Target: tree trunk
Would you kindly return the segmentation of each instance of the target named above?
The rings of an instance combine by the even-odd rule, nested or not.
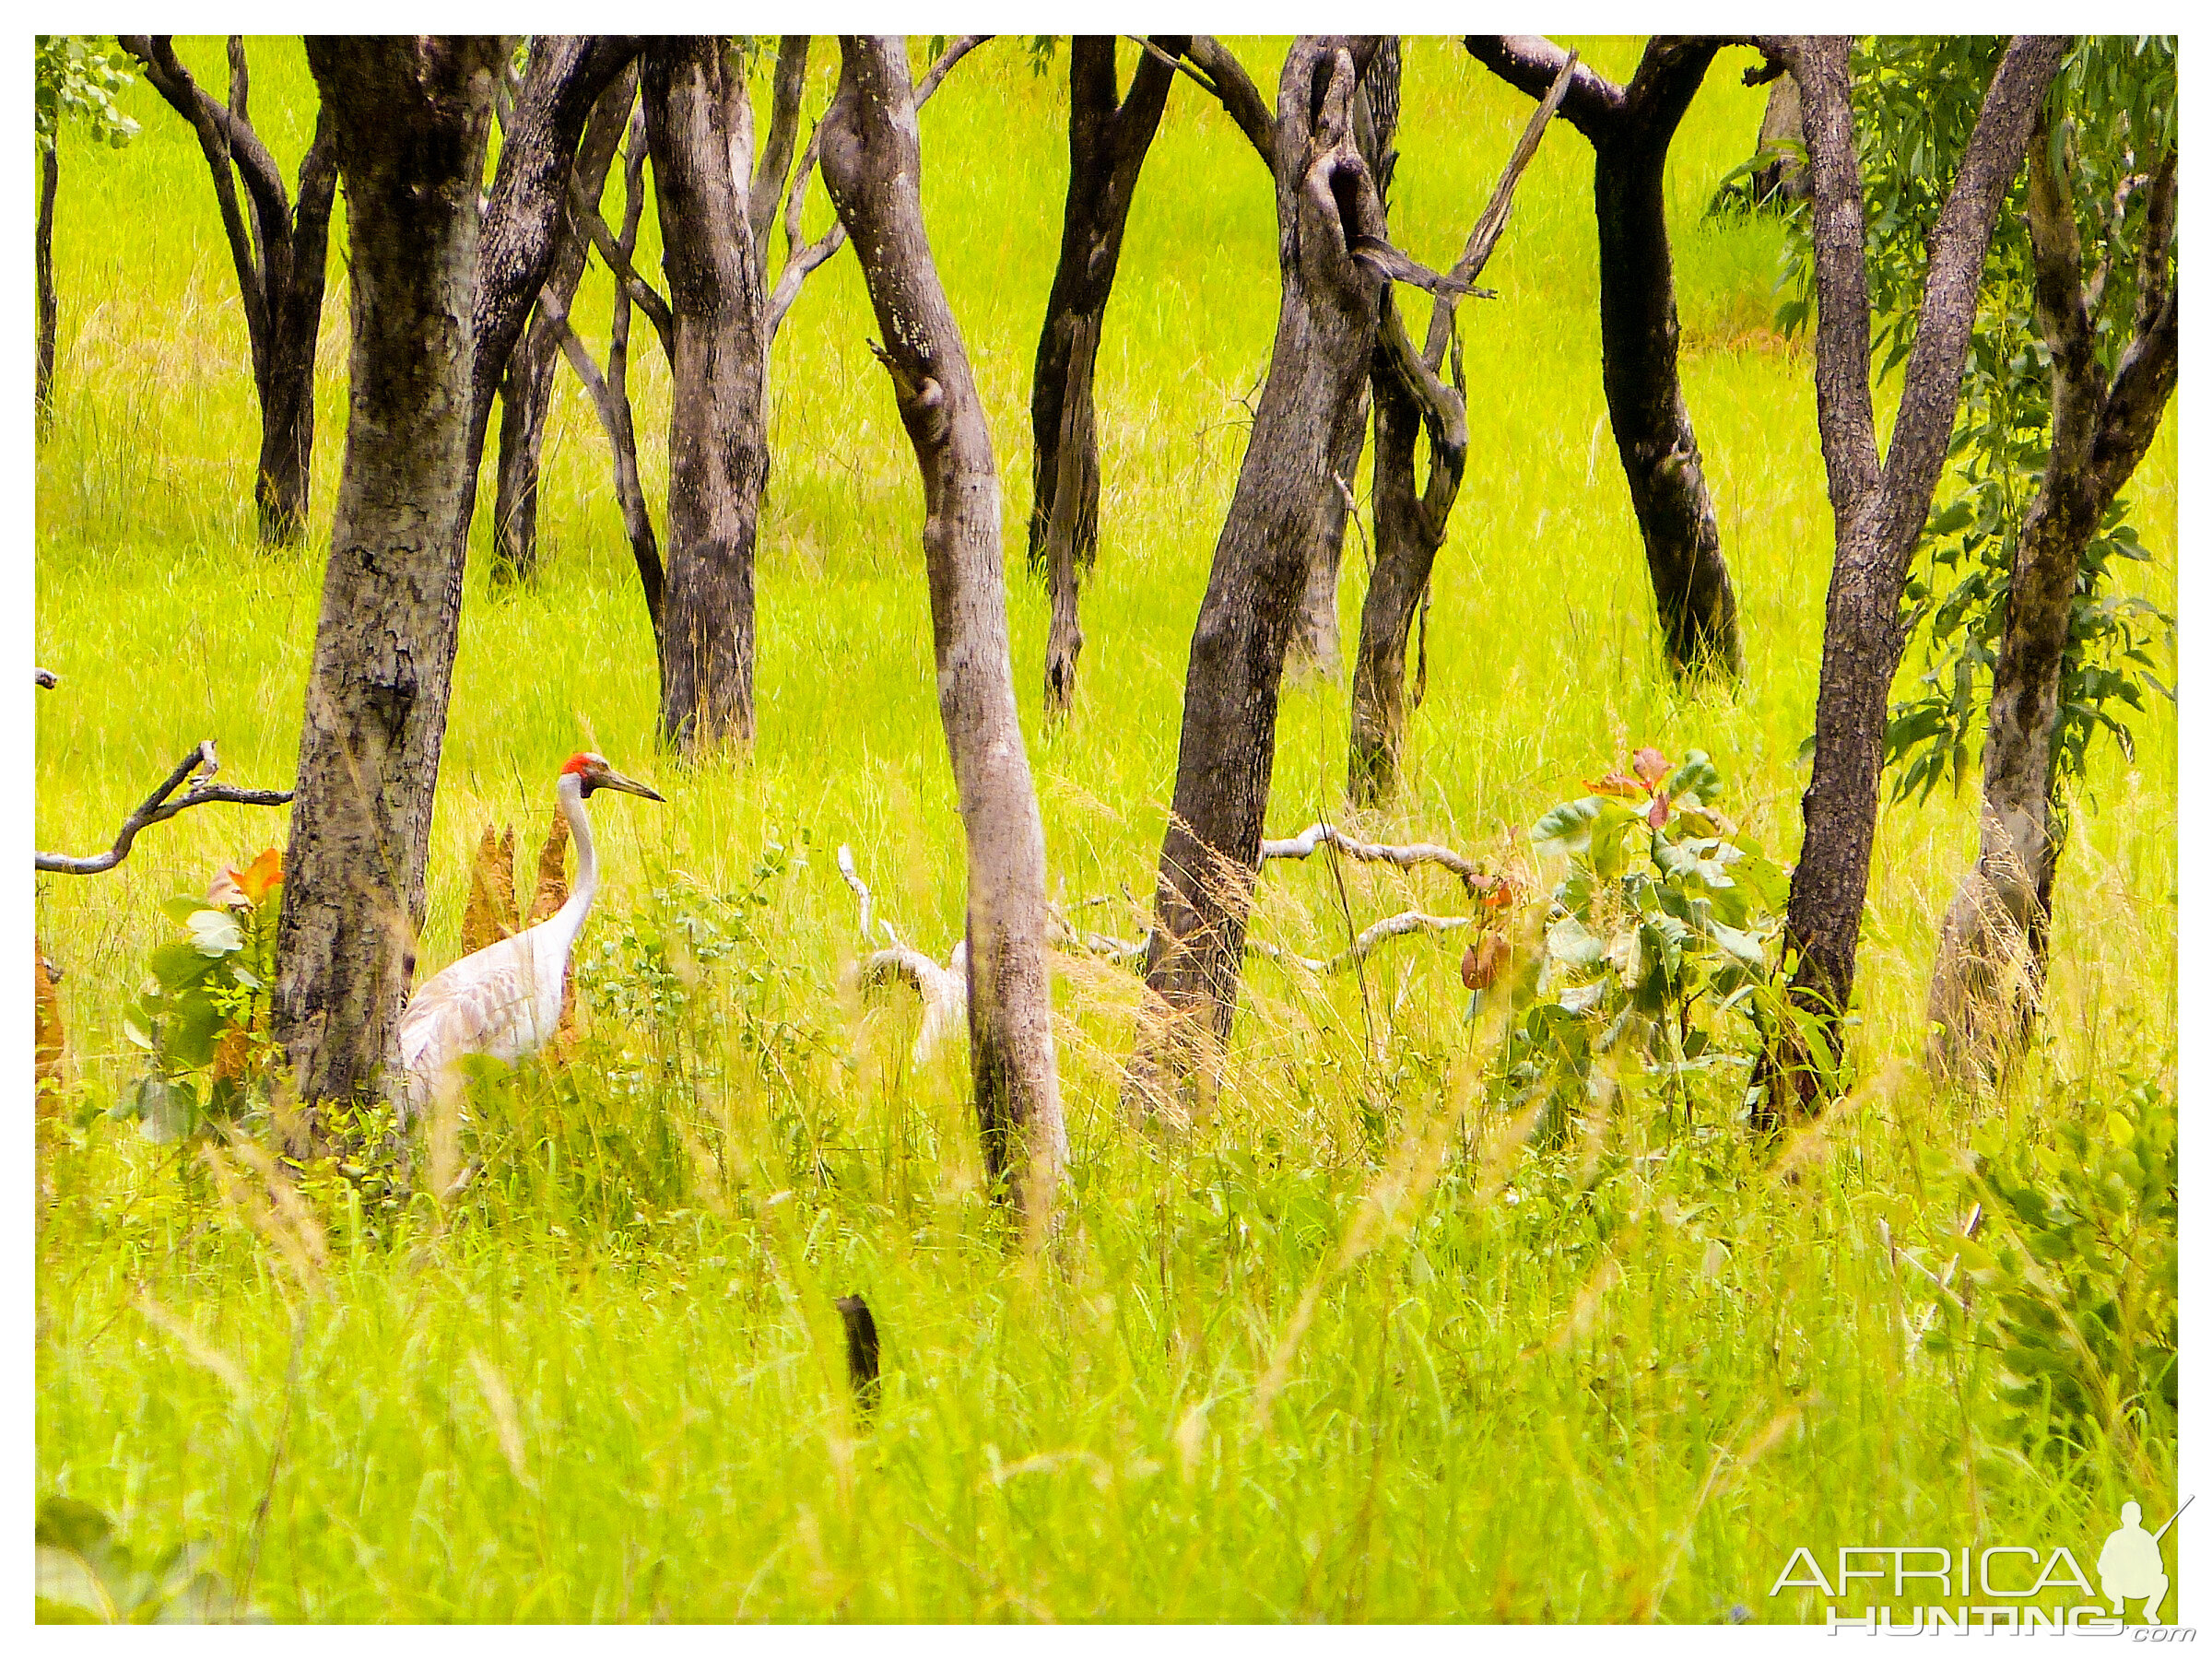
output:
[[[315,137],[300,164],[295,199],[249,118],[250,74],[242,37],[229,37],[229,76],[228,103],[219,103],[198,85],[175,54],[171,36],[123,36],[119,41],[140,61],[149,83],[193,127],[213,182],[240,290],[263,425],[254,488],[260,538],[270,546],[294,543],[304,534],[309,498],[314,418],[314,371],[327,265],[328,223],[335,199],[336,172],[327,123],[319,116]]]
[[[1803,157],[1804,140],[1801,95],[1794,78],[1785,73],[1773,79],[1759,132],[1757,155],[1768,160],[1751,178],[1752,201],[1762,206],[1779,195],[1788,201],[1804,200],[1811,192]]]
[[[1425,346],[1416,350],[1393,299],[1386,297],[1371,376],[1375,439],[1372,498],[1374,564],[1363,608],[1354,679],[1347,788],[1351,801],[1365,807],[1385,801],[1397,788],[1406,711],[1405,654],[1408,638],[1426,603],[1433,569],[1462,481],[1468,440],[1464,372],[1457,347],[1454,296],[1446,291],[1433,301]],[[1470,286],[1482,270],[1509,220],[1515,188],[1572,82],[1575,62],[1569,58],[1530,118],[1451,275]],[[1416,488],[1416,463],[1424,429],[1429,441],[1430,468],[1425,485]],[[1452,383],[1439,378],[1450,355]]]
[[[1355,804],[1370,807],[1388,800],[1397,789],[1406,713],[1406,652],[1442,538],[1443,524],[1426,512],[1414,478],[1424,415],[1414,391],[1379,351],[1371,380],[1375,447],[1372,494],[1374,564],[1363,606],[1354,676],[1347,792]],[[1465,465],[1464,406],[1458,456],[1447,459],[1431,444],[1431,477],[1439,466]]]
[[[1020,1206],[1034,1237],[1045,1228],[1067,1150],[1051,1020],[1043,837],[1011,684],[996,465],[968,357],[935,271],[920,208],[920,157],[905,46],[900,36],[842,36],[840,86],[821,128],[821,172],[862,264],[885,347],[881,350],[924,482],[926,508],[924,534],[941,710],[968,846],[967,949],[971,1065],[986,1164],[995,1189]]]
[[[1335,679],[1342,666],[1337,600],[1347,534],[1355,515],[1356,484],[1360,458],[1366,445],[1371,406],[1368,385],[1362,380],[1354,406],[1347,410],[1332,451],[1330,482],[1287,651],[1287,660],[1295,669],[1319,679]],[[1401,88],[1402,55],[1397,37],[1384,37],[1361,73],[1354,102],[1353,138],[1372,179],[1386,223]]]
[[[34,254],[37,293],[35,413],[41,423],[51,414],[58,314],[52,255],[53,216],[58,185],[58,135],[54,145],[41,152]]]
[[[1716,37],[1654,37],[1625,89],[1580,66],[1561,113],[1589,139],[1594,151],[1594,209],[1599,235],[1601,335],[1608,415],[1641,535],[1668,665],[1679,677],[1710,672],[1733,677],[1741,665],[1735,600],[1678,371],[1678,334],[1664,189],[1666,158],[1675,133],[1722,41]],[[1469,36],[1469,53],[1530,96],[1540,96],[1566,59],[1559,48],[1538,37]]]
[[[1295,668],[1320,679],[1335,679],[1342,667],[1337,600],[1345,543],[1354,514],[1356,482],[1360,456],[1366,445],[1371,400],[1364,383],[1350,408],[1346,411],[1345,424],[1331,453],[1328,487],[1287,652],[1287,661]]]
[[[475,349],[464,439],[464,478],[458,528],[450,552],[458,582],[465,564],[477,489],[477,476],[495,394],[553,267],[559,227],[568,215],[571,173],[590,115],[610,82],[637,58],[641,42],[637,36],[532,36],[527,65],[505,123],[494,178],[483,209],[475,289]]]
[[[337,172],[325,124],[319,120],[316,139],[302,161],[286,260],[270,262],[270,345],[266,374],[260,392],[265,423],[256,481],[256,500],[261,538],[273,545],[295,543],[305,535],[312,477],[312,460],[315,426],[315,372],[328,261],[328,229],[336,193]]]
[[[647,49],[642,77],[674,327],[666,582],[663,597],[662,728],[665,738],[685,751],[753,738],[754,565],[758,513],[769,470],[763,393],[767,346],[765,300],[748,212],[750,131],[730,118],[747,94],[717,36],[678,37]]]
[[[561,354],[560,329],[552,323],[550,310],[535,310],[510,360],[500,389],[501,419],[499,437],[492,572],[496,580],[528,580],[537,569],[537,490],[546,422],[550,412],[555,375]],[[595,103],[574,163],[574,184],[591,205],[598,205],[636,95],[635,65],[620,73]],[[587,263],[590,241],[565,203],[553,236],[552,255],[544,288],[565,320]]]
[[[1931,1067],[1981,1083],[1992,1080],[2039,1013],[2046,968],[2051,900],[2061,846],[2053,771],[2062,680],[2083,553],[2150,443],[2173,389],[2177,371],[2178,302],[2168,263],[2173,230],[2177,157],[2170,152],[2154,179],[2139,260],[2134,336],[2110,391],[2099,361],[2071,187],[2064,168],[2053,168],[2047,117],[2030,144],[2030,228],[2036,274],[2035,319],[2052,360],[2052,441],[2041,484],[2023,523],[2013,561],[1985,742],[1980,849],[1945,918],[1928,1004]]]
[[[1815,274],[1819,310],[1816,338],[1816,392],[1837,538],[1828,603],[1811,780],[1803,802],[1805,837],[1792,883],[1787,930],[1796,959],[1791,994],[1814,1020],[1830,1030],[1851,1002],[1879,797],[1888,697],[1905,641],[1899,603],[1946,455],[1994,216],[2024,155],[2036,110],[2064,55],[2064,40],[2014,36],[1999,64],[1929,246],[1928,275],[1887,460],[1877,453],[1871,394],[1863,195],[1850,100],[1848,39],[1783,36],[1770,45],[1801,85],[1814,199]],[[1808,1109],[1819,1101],[1824,1083],[1794,1041],[1769,1075],[1764,1118],[1773,1122],[1782,1092]]]
[[[1033,494],[1029,534],[1029,560],[1051,583],[1053,626],[1046,669],[1048,712],[1064,712],[1073,696],[1076,656],[1081,646],[1077,583],[1096,559],[1100,480],[1095,429],[1094,379],[1097,345],[1115,276],[1135,186],[1175,75],[1172,64],[1148,53],[1139,58],[1125,99],[1118,95],[1114,36],[1075,36],[1070,44],[1069,171],[1059,258],[1036,353],[1030,404]],[[1065,488],[1077,493],[1065,506],[1069,543],[1061,558],[1052,538]],[[1188,37],[1159,37],[1154,43],[1172,59],[1188,47]]]
[[[413,937],[422,920],[427,839],[458,629],[461,565],[452,556],[465,527],[481,181],[497,74],[508,43],[499,37],[309,37],[308,59],[322,94],[348,202],[352,306],[347,437],[306,705],[279,929],[276,1027],[304,1102],[346,1099],[364,1090],[382,1062],[413,971]]]
[[[1361,62],[1376,51],[1376,37],[1301,36],[1293,43],[1280,77],[1275,142],[1281,299],[1271,365],[1192,642],[1173,806],[1160,853],[1147,974],[1148,997],[1124,1096],[1143,1110],[1178,1114],[1211,1098],[1237,1002],[1246,922],[1272,777],[1276,717],[1286,650],[1335,486],[1340,443],[1360,401],[1375,336],[1384,278],[1347,253],[1358,238],[1385,243],[1379,194],[1353,135],[1353,101]]]
[[[1087,562],[1083,550],[1087,546],[1095,555],[1099,488],[1092,373],[1100,320],[1088,314],[1078,318],[1066,367],[1065,393],[1061,405],[1062,429],[1053,459],[1059,474],[1043,549],[1051,604],[1045,665],[1044,710],[1049,719],[1064,716],[1073,704],[1078,659],[1084,641],[1079,617],[1079,585]]]

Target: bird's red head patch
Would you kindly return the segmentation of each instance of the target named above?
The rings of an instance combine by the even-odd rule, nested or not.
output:
[[[586,776],[596,768],[604,768],[606,763],[600,756],[587,752],[580,752],[571,756],[560,770],[562,775]]]

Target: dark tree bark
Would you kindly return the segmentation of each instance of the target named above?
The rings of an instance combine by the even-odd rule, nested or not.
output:
[[[1188,49],[1189,37],[1156,37],[1135,65],[1126,97],[1118,90],[1114,37],[1077,35],[1070,41],[1069,169],[1059,256],[1037,350],[1030,397],[1033,496],[1028,535],[1031,569],[1047,577],[1054,625],[1047,653],[1046,708],[1063,713],[1072,700],[1080,636],[1077,583],[1096,557],[1100,477],[1095,432],[1094,379],[1097,344],[1112,288],[1135,186],[1175,76],[1173,60]],[[1061,546],[1054,538],[1056,512],[1062,513]]]
[[[1722,41],[1718,37],[1655,37],[1650,41],[1634,77],[1624,89],[1581,65],[1560,112],[1593,145],[1600,265],[1600,320],[1607,412],[1643,540],[1667,661],[1677,676],[1713,672],[1733,677],[1741,666],[1736,605],[1678,371],[1678,330],[1664,193],[1665,162],[1673,136]],[[1468,36],[1466,49],[1488,67],[1532,97],[1541,97],[1566,61],[1566,53],[1542,36]]]
[[[1325,501],[1288,651],[1288,663],[1321,678],[1335,679],[1341,668],[1341,649],[1337,601],[1346,536],[1356,514],[1355,483],[1370,422],[1371,397],[1365,382],[1337,437],[1331,469],[1332,492]],[[1362,71],[1354,104],[1354,138],[1373,179],[1386,221],[1401,89],[1402,56],[1397,36],[1386,36]]]
[[[1195,1080],[1199,1104],[1211,1096],[1238,997],[1245,926],[1272,778],[1275,726],[1285,654],[1331,496],[1342,436],[1360,404],[1386,279],[1363,252],[1388,247],[1376,185],[1354,138],[1353,103],[1359,73],[1380,44],[1377,37],[1300,36],[1282,69],[1273,137],[1282,295],[1271,365],[1193,639],[1172,813],[1162,846],[1147,968],[1147,1007],[1130,1069],[1126,1095],[1144,1110],[1179,1114],[1188,1103],[1183,1085]]]
[[[279,933],[275,1024],[303,1102],[347,1099],[366,1088],[383,1060],[413,968],[413,936],[422,919],[427,839],[458,629],[462,541],[472,465],[468,444],[479,255],[479,191],[496,80],[509,43],[500,37],[309,37],[308,59],[321,92],[332,155],[347,185],[352,304],[347,436],[303,725]]]
[[[1355,804],[1371,806],[1388,798],[1397,787],[1406,712],[1406,650],[1425,599],[1462,479],[1468,440],[1465,387],[1455,324],[1455,296],[1447,292],[1435,297],[1424,345],[1416,348],[1392,299],[1386,295],[1371,380],[1375,436],[1373,479],[1374,565],[1363,607],[1354,678],[1347,788]],[[1571,84],[1575,61],[1571,53],[1525,128],[1451,275],[1469,285],[1479,276],[1505,227],[1515,187]],[[1429,441],[1429,474],[1425,486],[1416,487],[1416,465],[1422,435]],[[1441,379],[1449,352],[1452,383]]]
[[[586,265],[590,243],[573,201],[563,203],[554,233],[552,257],[540,301],[512,356],[501,387],[493,537],[495,580],[524,580],[536,571],[538,485],[545,429],[551,404],[555,374],[561,354],[560,329],[550,320],[556,312],[565,320]],[[637,93],[635,65],[623,70],[601,96],[588,123],[574,162],[572,194],[596,209]]]
[[[750,124],[732,117],[747,98],[743,81],[718,37],[691,35],[656,42],[645,54],[642,82],[673,320],[667,581],[663,598],[661,724],[664,738],[686,752],[753,738],[754,561],[758,513],[769,470],[764,399],[767,356],[766,299],[749,218]]]
[[[53,268],[52,241],[55,201],[58,191],[58,142],[41,152],[34,254],[37,294],[35,414],[42,422],[51,413],[58,315],[58,306]]]
[[[569,211],[571,169],[591,113],[610,82],[635,60],[643,42],[632,36],[538,36],[532,39],[528,63],[505,128],[492,185],[484,207],[476,288],[476,358],[471,375],[466,448],[468,471],[462,533],[455,558],[465,558],[467,529],[474,513],[477,480],[492,401],[558,253],[557,230]]]
[[[229,37],[229,85],[227,105],[203,90],[178,59],[170,36],[123,36],[119,41],[140,61],[150,85],[193,126],[210,171],[241,293],[263,427],[255,485],[260,536],[267,544],[289,544],[303,535],[309,496],[314,418],[314,368],[326,274],[328,228],[337,176],[328,126],[322,119],[298,174],[296,201],[288,198],[283,175],[249,121],[249,68],[241,36]]]
[[[2052,356],[2052,441],[2041,484],[2022,524],[2008,591],[1985,746],[1980,851],[1946,914],[1929,1001],[1934,1067],[1983,1081],[1993,1077],[2041,1009],[2053,884],[2062,843],[2053,771],[2062,675],[2084,551],[2156,434],[2178,375],[2178,292],[2171,271],[2177,204],[2177,153],[2169,152],[2153,176],[2137,265],[2136,302],[2131,339],[2109,384],[2098,357],[2071,183],[2064,165],[2053,167],[2047,111],[2028,149],[2036,324]]]
[[[924,532],[941,710],[968,846],[967,947],[971,1065],[986,1162],[996,1190],[1019,1206],[1034,1237],[1046,1227],[1066,1150],[1051,1017],[1043,836],[1017,712],[1007,634],[997,473],[987,426],[961,337],[937,277],[920,208],[920,156],[904,41],[900,36],[842,36],[840,86],[820,129],[820,166],[833,202],[854,243],[885,344],[880,349],[923,478],[926,508]]]
[[[1851,1003],[1879,795],[1888,692],[1906,641],[1899,602],[1947,449],[1994,216],[2022,161],[2036,112],[2065,51],[2063,37],[2015,36],[2006,47],[1932,238],[1920,315],[1886,459],[1877,451],[1870,374],[1870,319],[1865,258],[1865,206],[1850,97],[1847,37],[1766,37],[1759,42],[1794,75],[1801,88],[1811,182],[1818,320],[1814,380],[1837,546],[1828,600],[1811,781],[1803,801],[1805,836],[1792,883],[1786,937],[1796,957],[1791,993],[1815,1021],[1832,1022]],[[1769,1074],[1764,1116],[1772,1122],[1784,1096],[1808,1109],[1820,1100],[1821,1078],[1794,1041]]]

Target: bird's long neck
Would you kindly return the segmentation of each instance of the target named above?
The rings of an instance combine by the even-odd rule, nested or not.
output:
[[[571,942],[581,930],[595,895],[598,869],[589,816],[583,802],[580,781],[572,774],[563,774],[557,786],[559,806],[567,824],[576,853],[576,877],[567,900],[552,920],[566,939]]]

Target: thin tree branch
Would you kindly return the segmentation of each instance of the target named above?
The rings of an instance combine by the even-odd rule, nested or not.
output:
[[[628,295],[648,317],[671,361],[674,356],[674,317],[669,304],[636,270],[629,253],[619,242],[595,206],[585,200],[581,188],[571,174],[570,188],[571,206],[580,227],[584,229],[594,248]]]
[[[1466,51],[1488,68],[1531,98],[1547,98],[1549,86],[1563,73],[1571,76],[1569,89],[1559,107],[1566,119],[1594,144],[1608,137],[1630,106],[1627,92],[1543,36],[1469,35],[1463,40]]]
[[[1535,153],[1550,120],[1567,96],[1579,63],[1579,53],[1571,51],[1528,122],[1470,235],[1463,253],[1449,274],[1457,282],[1471,285],[1483,270],[1509,220],[1516,186]],[[1451,331],[1454,308],[1452,297],[1440,293],[1432,311],[1423,358],[1431,372],[1441,369]]]
[[[750,188],[748,215],[758,256],[765,260],[769,236],[791,169],[806,77],[810,36],[787,34],[779,40],[768,136],[760,150]]]
[[[1328,959],[1312,959],[1259,941],[1249,941],[1247,948],[1256,954],[1323,975],[1333,975],[1359,966],[1377,947],[1390,939],[1418,934],[1447,932],[1469,925],[1473,918],[1462,916],[1438,916],[1418,911],[1410,911],[1376,922],[1359,933],[1347,948]]]
[[[82,858],[40,852],[34,854],[37,871],[88,876],[112,870],[127,857],[140,831],[174,817],[189,808],[212,803],[270,806],[289,804],[294,792],[247,790],[206,782],[219,770],[215,746],[211,740],[201,743],[179,763],[169,777],[124,820],[110,851]],[[175,792],[196,775],[196,782],[184,795],[171,800]]]
[[[1197,81],[1216,98],[1272,171],[1277,131],[1276,121],[1264,95],[1234,53],[1211,35],[1194,35],[1186,55],[1207,77]]]
[[[767,325],[771,345],[807,277],[846,245],[847,232],[841,220],[835,220],[820,239],[810,244],[804,241],[801,223],[806,192],[819,161],[820,126],[818,122],[796,170],[784,206],[783,225],[788,253],[767,305]],[[980,34],[956,37],[915,87],[912,105],[917,113],[956,65],[993,36]]]
[[[1260,860],[1309,858],[1324,843],[1334,843],[1342,853],[1361,862],[1385,862],[1407,870],[1422,864],[1436,864],[1454,874],[1471,895],[1478,897],[1495,886],[1496,878],[1483,872],[1475,863],[1452,849],[1430,842],[1401,845],[1364,842],[1347,835],[1337,826],[1317,822],[1295,838],[1262,841]]]

